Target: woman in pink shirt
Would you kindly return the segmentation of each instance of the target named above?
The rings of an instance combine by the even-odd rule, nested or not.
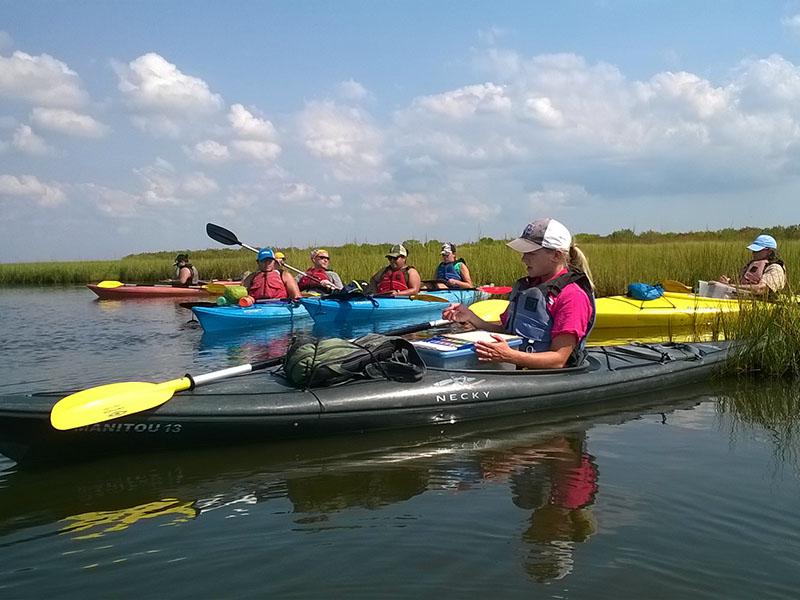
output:
[[[500,323],[484,321],[462,304],[454,304],[443,311],[443,318],[460,322],[467,322],[478,328],[497,333],[512,333],[523,338],[522,350],[513,349],[499,336],[493,336],[494,342],[476,342],[476,351],[480,361],[512,363],[521,368],[542,369],[578,365],[583,361],[586,340],[594,322],[595,314],[593,288],[586,259],[582,252],[573,244],[571,235],[565,226],[554,219],[545,218],[537,220],[527,225],[521,236],[507,245],[521,253],[528,275],[517,281],[511,293],[508,309],[502,314]]]

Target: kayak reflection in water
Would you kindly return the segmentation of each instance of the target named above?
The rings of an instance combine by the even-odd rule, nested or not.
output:
[[[483,465],[485,479],[508,478],[514,505],[524,510],[530,510],[529,526],[522,534],[523,541],[530,547],[525,564],[526,572],[537,582],[562,578],[571,572],[574,562],[572,556],[576,543],[588,540],[597,530],[597,523],[589,508],[593,504],[597,489],[598,472],[592,456],[586,452],[584,433],[564,434],[534,446],[510,450],[489,458]]]
[[[517,281],[511,293],[507,310],[502,314],[500,323],[484,321],[463,304],[453,304],[442,312],[443,319],[472,324],[476,328],[495,333],[510,333],[523,338],[522,350],[512,349],[502,337],[493,334],[494,342],[477,341],[474,347],[480,361],[510,363],[522,368],[544,369],[578,365],[583,362],[586,342],[595,318],[593,286],[585,256],[572,242],[572,236],[565,226],[554,219],[545,218],[537,220],[527,225],[520,237],[506,245],[521,253],[528,275]]]

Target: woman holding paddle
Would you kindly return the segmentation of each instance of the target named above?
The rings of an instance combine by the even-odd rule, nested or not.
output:
[[[506,245],[522,254],[521,260],[526,266],[527,276],[517,281],[511,293],[508,308],[502,315],[499,323],[484,321],[462,304],[454,304],[443,311],[443,318],[454,321],[469,323],[478,328],[497,333],[512,333],[523,338],[522,351],[513,349],[499,336],[493,336],[494,342],[475,342],[476,353],[481,361],[512,363],[521,368],[540,369],[579,365],[583,361],[586,340],[594,322],[595,314],[593,288],[585,256],[572,242],[571,235],[565,226],[554,219],[537,219],[526,226],[521,236]]]
[[[262,248],[257,254],[258,271],[249,274],[242,281],[241,285],[247,288],[249,295],[256,299],[273,299],[286,298],[295,300],[301,297],[297,282],[287,271],[280,272],[277,268],[274,252],[268,248]]]
[[[334,291],[343,289],[343,284],[341,278],[337,273],[329,268],[330,260],[329,252],[324,249],[313,249],[310,255],[312,266],[303,274],[297,274],[296,280],[301,291],[308,291],[328,293]]]

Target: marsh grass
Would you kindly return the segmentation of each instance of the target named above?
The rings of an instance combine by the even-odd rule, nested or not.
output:
[[[693,286],[699,280],[713,279],[722,274],[735,275],[751,254],[745,249],[747,241],[673,241],[661,243],[595,242],[579,243],[590,261],[598,296],[624,294],[630,282],[658,283],[666,279],[674,279]],[[116,261],[25,263],[0,264],[0,285],[48,285],[83,284],[108,279],[128,282],[151,283],[174,276],[172,263],[177,250],[128,256]],[[466,260],[476,284],[509,285],[525,274],[519,254],[509,249],[503,240],[484,238],[479,241],[458,246],[458,255]],[[331,266],[346,281],[367,279],[387,263],[384,256],[390,244],[347,244],[343,246],[327,246],[332,258]],[[246,249],[216,249],[187,252],[204,279],[239,279],[243,273],[254,269],[256,265],[254,254]],[[419,270],[423,278],[432,278],[440,258],[440,240],[430,240],[424,243],[412,240],[404,242],[410,253],[409,263]],[[289,264],[303,271],[310,266],[309,248],[281,248]],[[800,240],[790,240],[780,246],[791,279],[793,265],[800,264]]]

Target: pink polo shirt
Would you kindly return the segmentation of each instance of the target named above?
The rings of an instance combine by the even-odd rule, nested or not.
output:
[[[553,319],[552,339],[561,334],[568,333],[573,335],[577,344],[586,335],[592,313],[591,301],[585,291],[576,283],[569,283],[555,298],[551,295],[548,299],[547,308]],[[507,321],[509,308],[501,316],[501,322],[505,325]],[[566,268],[546,281],[558,277],[567,272]],[[532,281],[532,286],[538,285],[543,282],[540,278]]]

